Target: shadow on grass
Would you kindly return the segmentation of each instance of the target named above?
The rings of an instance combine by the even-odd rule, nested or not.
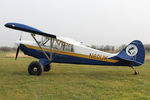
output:
[[[103,80],[110,79],[119,80],[123,80],[128,77],[133,77],[136,76],[134,77],[138,76],[133,74],[133,73],[128,74],[130,73],[123,72],[119,72],[115,71],[117,72],[109,71],[104,71],[106,72],[102,71],[104,72],[99,71],[89,72],[91,73],[86,72],[82,71],[84,72],[56,72],[52,71],[50,72],[43,72],[41,76],[36,76],[39,77],[43,77],[47,76],[52,77],[58,78],[56,77],[62,78],[60,77],[65,78],[72,78],[87,79],[92,79]],[[29,75],[27,71],[17,71],[9,74],[13,75],[17,75],[21,76],[25,77],[23,76],[27,76],[29,77],[33,75]]]
[[[93,72],[89,73],[83,72],[69,72],[71,73],[63,72],[58,73],[56,72],[51,72],[53,73],[49,72],[43,73],[43,75],[48,76],[55,77],[59,76],[57,77],[62,77],[62,78],[66,76],[73,78],[79,78],[92,79],[96,79],[103,80],[107,78],[107,79],[111,78],[109,79],[117,79],[115,80],[120,79],[118,80],[123,79],[126,77],[137,76],[132,73],[130,74],[123,72],[125,73],[113,72],[109,72],[105,71],[107,72]]]

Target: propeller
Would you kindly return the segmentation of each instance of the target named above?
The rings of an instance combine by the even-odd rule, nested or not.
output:
[[[18,55],[19,53],[20,47],[18,46],[16,53],[15,61],[16,60],[17,60]]]
[[[18,48],[17,48],[15,60],[17,60],[17,59],[19,52],[20,48],[20,44],[18,44]],[[22,35],[21,33],[19,41],[21,41]]]

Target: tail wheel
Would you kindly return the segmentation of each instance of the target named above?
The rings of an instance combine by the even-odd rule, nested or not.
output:
[[[44,67],[44,71],[47,72],[51,70],[51,65],[49,64]]]
[[[31,75],[37,75],[37,76],[42,74],[43,70],[43,68],[42,63],[41,65],[38,61],[34,61],[30,63],[28,67],[28,73]]]

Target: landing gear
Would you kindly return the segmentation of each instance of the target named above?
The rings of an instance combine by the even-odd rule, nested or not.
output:
[[[134,69],[133,66],[129,66],[134,70],[134,75],[138,75],[140,73]]]
[[[43,67],[42,64],[37,61],[34,61],[30,63],[28,67],[28,73],[31,75],[37,75],[37,76],[41,75],[43,71]]]
[[[139,74],[138,70],[137,72],[136,70],[134,74],[136,75]]]
[[[44,71],[47,72],[51,70],[51,65],[49,64],[44,67]]]

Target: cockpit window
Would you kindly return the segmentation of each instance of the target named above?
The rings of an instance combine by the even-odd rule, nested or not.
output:
[[[54,39],[53,40],[53,49],[57,50],[70,52],[74,52],[73,45],[60,40]],[[48,48],[50,48],[50,39],[44,39],[40,42],[41,46]]]
[[[41,44],[44,45],[50,40],[48,39],[46,40]]]

